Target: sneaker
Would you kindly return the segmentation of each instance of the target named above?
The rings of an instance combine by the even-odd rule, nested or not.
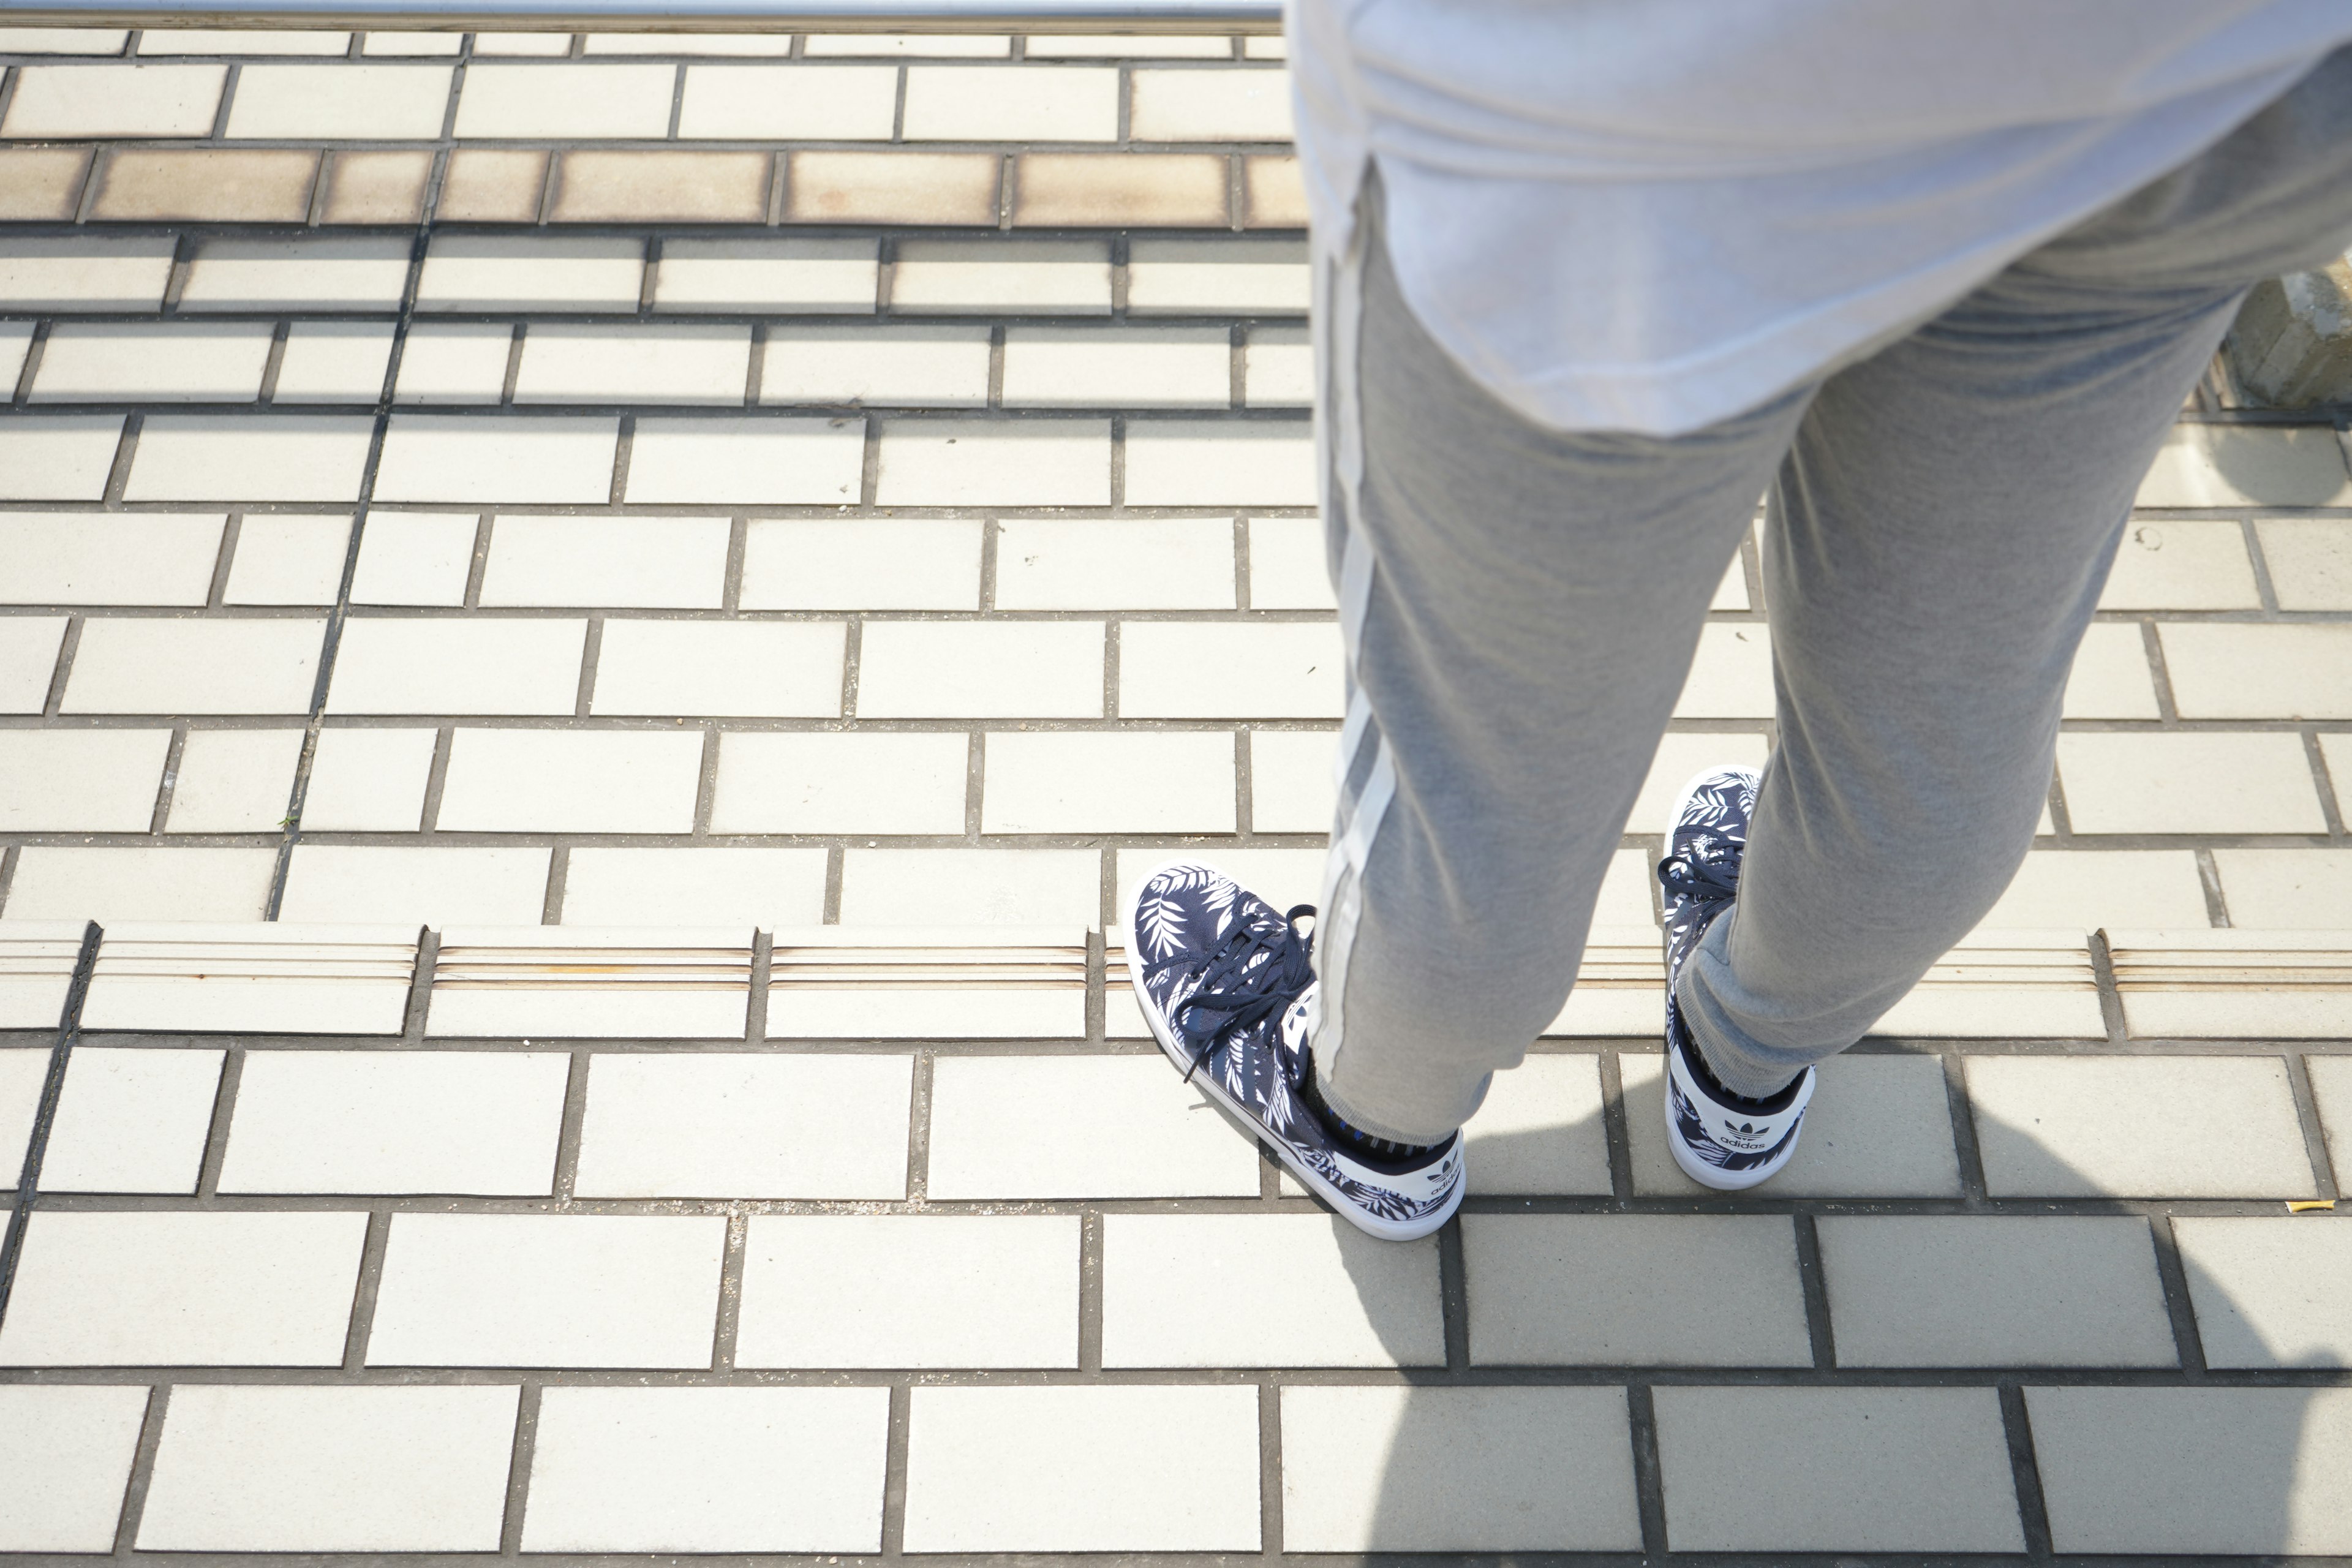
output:
[[[1423,1153],[1387,1161],[1343,1146],[1301,1099],[1312,1069],[1310,1037],[1318,1014],[1318,986],[1309,962],[1311,938],[1297,924],[1316,911],[1303,904],[1284,914],[1212,868],[1176,862],[1155,870],[1140,885],[1129,911],[1129,974],[1141,1011],[1161,1049],[1211,1100],[1242,1120],[1305,1185],[1358,1228],[1384,1240],[1411,1240],[1436,1231],[1456,1212],[1465,1192],[1465,1167],[1459,1131]]]
[[[1656,869],[1663,890],[1666,972],[1666,1124],[1668,1147],[1677,1165],[1695,1181],[1715,1190],[1738,1190],[1756,1186],[1785,1168],[1795,1152],[1802,1117],[1814,1089],[1816,1072],[1811,1066],[1774,1095],[1759,1100],[1735,1095],[1710,1070],[1679,1013],[1674,987],[1681,967],[1715,919],[1731,908],[1760,777],[1753,768],[1726,767],[1703,772],[1686,785],[1674,811],[1665,856]]]

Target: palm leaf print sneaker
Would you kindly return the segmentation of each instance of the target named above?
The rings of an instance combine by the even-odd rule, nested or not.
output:
[[[1152,872],[1137,891],[1129,912],[1130,976],[1141,1010],[1162,1050],[1209,1098],[1243,1120],[1307,1187],[1360,1229],[1382,1239],[1409,1240],[1435,1232],[1456,1211],[1465,1189],[1460,1132],[1426,1150],[1391,1161],[1345,1146],[1303,1100],[1313,1068],[1309,1040],[1318,1013],[1318,989],[1310,963],[1311,939],[1297,924],[1315,911],[1303,904],[1285,913],[1205,865],[1174,862]]]
[[[1682,964],[1699,943],[1710,923],[1732,906],[1759,781],[1753,768],[1724,767],[1703,772],[1686,785],[1672,816],[1665,855],[1656,871],[1662,885],[1667,984],[1665,1039],[1666,1074],[1665,1115],[1668,1147],[1676,1163],[1692,1180],[1715,1190],[1738,1190],[1756,1186],[1784,1168],[1794,1154],[1802,1118],[1814,1089],[1816,1073],[1811,1066],[1774,1095],[1759,1100],[1735,1095],[1709,1069],[1680,1014],[1674,987]]]

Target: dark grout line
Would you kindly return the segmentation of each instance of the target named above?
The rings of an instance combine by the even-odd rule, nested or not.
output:
[[[712,1369],[719,1373],[735,1371],[748,1237],[749,1214],[739,1210],[728,1215],[726,1237],[722,1258],[713,1342]]]
[[[1662,1560],[1668,1549],[1664,1489],[1653,1388],[1649,1383],[1630,1380],[1625,1390],[1633,1467],[1644,1562]]]
[[[148,830],[150,836],[159,836],[164,833],[176,790],[178,773],[183,763],[189,729],[184,722],[173,725],[160,777]]]
[[[884,1563],[898,1563],[903,1552],[908,1486],[910,1389],[905,1381],[890,1383],[889,1388],[879,1557]]]
[[[2343,1196],[2341,1182],[2335,1166],[2309,1074],[2307,1056],[2304,1050],[2289,1049],[2284,1054],[2284,1062],[2307,1156],[2315,1176],[2315,1194],[2320,1198],[2332,1199]]]
[[[551,1195],[558,1208],[570,1207],[574,1198],[584,1136],[584,1117],[592,1071],[593,1052],[581,1047],[572,1053],[559,1131]]]
[[[911,1057],[907,1173],[907,1202],[919,1208],[928,1198],[928,1172],[931,1112],[933,1100],[935,1053],[929,1048],[916,1048]]]
[[[1455,1374],[1466,1373],[1472,1365],[1464,1220],[1458,1212],[1448,1219],[1437,1235],[1440,1305],[1445,1369]]]
[[[1821,1369],[1833,1368],[1837,1365],[1833,1337],[1833,1326],[1822,1254],[1814,1215],[1801,1210],[1792,1215],[1795,1248],[1812,1366]]]
[[[2304,744],[2328,836],[2335,839],[2343,839],[2347,831],[2343,810],[2332,773],[2316,730],[2306,727],[2301,731]]]
[[[227,1041],[194,1194],[200,1201],[216,1196],[248,1047],[243,1040]]]
[[[2228,912],[2225,891],[2213,849],[2207,846],[2200,846],[2192,851],[2202,889],[2210,924],[2218,929],[2231,929],[2232,922]]]
[[[2113,957],[2105,932],[2102,929],[2086,933],[2086,947],[2097,991],[2101,1014],[2109,1043],[2118,1045],[2126,1044],[2128,1037],[2127,1020],[2114,970]]]
[[[16,1184],[16,1202],[8,1213],[5,1233],[0,1233],[0,1327],[4,1325],[31,1214],[39,1202],[38,1178],[54,1125],[71,1053],[80,1030],[80,1019],[102,939],[102,928],[94,921],[85,925]]]
[[[749,999],[747,1003],[745,1040],[747,1045],[757,1047],[767,1043],[766,1026],[772,971],[773,937],[772,932],[762,930],[754,932]]]
[[[1611,1194],[1620,1209],[1636,1196],[1633,1180],[1630,1131],[1624,1100],[1622,1067],[1618,1051],[1604,1048],[1597,1054],[1601,1088],[1603,1132],[1611,1177]]]
[[[131,1465],[112,1549],[114,1557],[127,1557],[136,1551],[136,1538],[140,1529],[163,1431],[167,1424],[172,1387],[167,1383],[151,1389]]]
[[[556,926],[562,923],[568,877],[570,845],[559,842],[551,848],[549,875],[542,901],[541,925]]]
[[[381,1202],[370,1208],[347,1333],[346,1346],[341,1370],[347,1374],[367,1372],[366,1353],[383,1268],[393,1210]]]
[[[1269,1376],[1258,1384],[1258,1415],[1261,1556],[1271,1568],[1284,1562],[1285,1540],[1282,1473],[1281,1385]]]
[[[517,1414],[502,1518],[499,1554],[503,1557],[517,1557],[520,1551],[541,1406],[541,1385],[534,1381],[524,1381],[519,1390]]]
[[[2176,1237],[2168,1217],[2158,1214],[2146,1219],[2153,1249],[2162,1300],[2175,1347],[2180,1374],[2192,1381],[2200,1378],[2207,1369],[2194,1303]]]
[[[2005,1380],[1998,1386],[2000,1413],[2011,1464],[2016,1505],[2029,1560],[2046,1561],[2053,1555],[2053,1538],[2023,1388],[2014,1381]]]
[[[1956,1050],[1938,1054],[1945,1085],[1948,1124],[1955,1149],[1964,1208],[1972,1211],[1983,1209],[1988,1204],[1986,1179],[1971,1103],[1966,1086],[1964,1057]]]
[[[1087,1209],[1080,1215],[1077,1312],[1077,1369],[1081,1374],[1099,1374],[1103,1370],[1103,1353],[1105,1270],[1105,1215],[1097,1209]]]

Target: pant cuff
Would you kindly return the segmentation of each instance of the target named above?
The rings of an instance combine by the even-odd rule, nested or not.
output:
[[[1391,1142],[1409,1145],[1428,1145],[1441,1142],[1459,1129],[1452,1127],[1434,1131],[1412,1130],[1379,1114],[1363,1111],[1339,1090],[1318,1068],[1315,1082],[1318,1093],[1330,1110],[1355,1131]]]
[[[1727,942],[1736,908],[1715,921],[1678,971],[1675,988],[1677,1012],[1707,1067],[1727,1089],[1748,1098],[1765,1099],[1781,1089],[1815,1061],[1837,1053],[1843,1045],[1809,1053],[1763,1045],[1738,1028],[1701,980],[1709,965],[1728,966]]]

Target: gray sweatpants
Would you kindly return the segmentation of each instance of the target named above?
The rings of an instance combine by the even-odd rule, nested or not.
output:
[[[2063,688],[2143,475],[2252,281],[2323,258],[2352,240],[2352,50],[2343,51],[2208,153],[2024,258],[1949,308],[1764,405],[1685,437],[1559,432],[1528,423],[1475,384],[1421,329],[1400,297],[1381,244],[1377,182],[1368,183],[1352,254],[1318,278],[1328,540],[1351,667],[1339,798],[1318,944],[1323,1009],[1315,1050],[1324,1090],[1340,1115],[1381,1137],[1425,1142],[1467,1120],[1495,1071],[1513,1067],[1566,998],[1600,885],[1689,668],[1711,596],[1768,487],[1764,574],[1778,718],[1736,904],[1682,972],[1678,995],[1709,1063],[1731,1089],[1759,1095],[1856,1041],[2000,897],[2029,847],[2051,780]]]

